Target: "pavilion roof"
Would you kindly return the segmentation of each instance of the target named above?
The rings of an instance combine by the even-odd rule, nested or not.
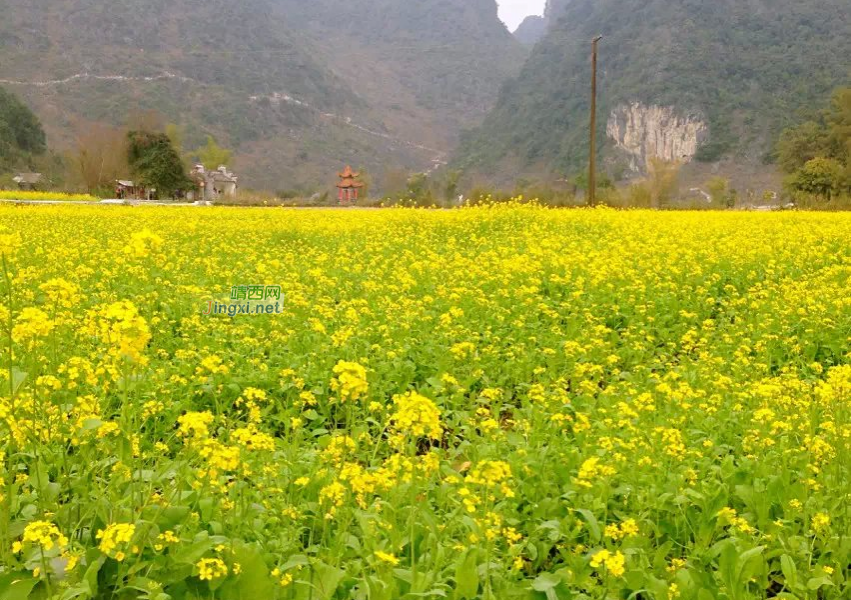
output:
[[[356,180],[350,177],[344,179],[336,186],[341,189],[354,188],[359,188],[364,187],[364,183]]]
[[[338,177],[342,179],[352,178],[356,178],[360,176],[360,173],[356,172],[347,164],[342,173],[338,173]]]

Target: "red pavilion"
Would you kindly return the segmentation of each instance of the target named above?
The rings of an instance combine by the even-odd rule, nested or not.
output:
[[[337,184],[338,192],[338,199],[341,204],[345,204],[358,200],[360,188],[364,187],[364,183],[358,180],[360,173],[354,172],[351,167],[347,165],[342,172],[337,174],[341,181]]]

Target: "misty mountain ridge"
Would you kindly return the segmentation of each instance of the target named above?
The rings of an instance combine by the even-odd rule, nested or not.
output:
[[[236,167],[251,186],[317,186],[347,161],[378,173],[389,164],[416,171],[427,168],[455,147],[459,130],[481,120],[489,110],[503,81],[520,70],[526,52],[498,20],[496,0],[426,0],[414,3],[403,0],[319,0],[308,3],[298,0],[180,0],[0,0],[0,84],[24,98],[43,120],[52,145],[72,149],[77,135],[93,123],[123,124],[130,110],[156,110],[185,127],[188,145],[201,143],[208,133],[237,152]]]

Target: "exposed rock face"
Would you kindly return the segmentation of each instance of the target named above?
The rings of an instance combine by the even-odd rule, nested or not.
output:
[[[637,172],[644,171],[652,158],[658,158],[668,161],[690,162],[709,133],[708,125],[699,114],[683,114],[675,108],[652,105],[647,106],[637,102],[627,105],[621,105],[611,112],[607,125],[607,136],[615,142],[617,147],[627,152],[630,156],[630,168]]]

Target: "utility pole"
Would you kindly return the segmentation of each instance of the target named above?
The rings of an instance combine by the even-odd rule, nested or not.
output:
[[[592,69],[591,98],[590,135],[590,144],[589,149],[590,153],[587,202],[590,207],[596,205],[596,143],[597,113],[596,109],[597,97],[597,71],[598,43],[604,37],[601,34],[592,40]]]

